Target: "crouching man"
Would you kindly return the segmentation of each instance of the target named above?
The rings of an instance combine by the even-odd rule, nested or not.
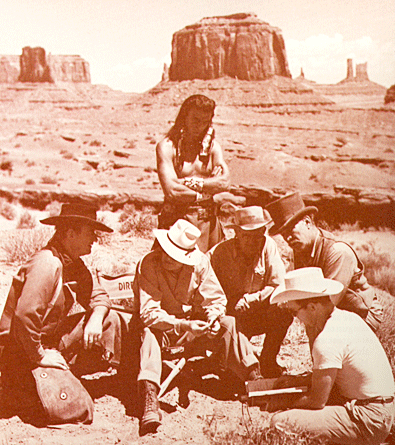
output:
[[[19,271],[7,300],[0,326],[9,330],[1,360],[1,378],[6,400],[14,402],[14,408],[30,407],[34,422],[55,423],[92,422],[93,402],[81,383],[70,370],[80,375],[93,370],[102,371],[109,367],[118,365],[120,358],[120,342],[121,322],[116,313],[110,310],[111,303],[108,296],[89,271],[80,257],[90,253],[92,245],[97,239],[96,231],[112,232],[111,228],[97,221],[95,208],[72,204],[63,204],[60,215],[41,220],[43,224],[54,225],[56,229],[54,236],[43,249],[34,255]],[[86,311],[68,315],[75,303],[79,303]]]
[[[325,279],[320,268],[310,267],[296,270],[286,274],[284,287],[274,292],[271,298],[271,303],[285,304],[294,316],[298,317],[313,332],[318,332],[314,339],[311,350],[313,365],[310,388],[289,410],[275,414],[272,418],[272,425],[281,430],[289,431],[294,427],[305,430],[313,435],[323,436],[333,443],[348,444],[381,444],[389,434],[394,418],[394,381],[390,365],[384,350],[377,337],[364,321],[357,314],[337,308],[332,301],[343,291],[343,285],[335,280]],[[281,377],[285,386],[286,377]]]
[[[162,372],[161,347],[165,341],[170,345],[180,344],[180,338],[190,337],[189,349],[200,349],[203,344],[212,349],[214,354],[218,354],[218,368],[231,370],[243,381],[261,378],[258,360],[254,354],[252,346],[244,335],[236,331],[235,321],[233,317],[225,316],[226,298],[207,257],[196,246],[201,231],[186,220],[180,219],[168,230],[157,229],[154,233],[159,245],[156,249],[144,256],[137,266],[134,284],[134,292],[140,303],[140,317],[143,324],[142,343],[140,353],[140,369],[138,377],[139,394],[143,404],[143,413],[141,421],[141,433],[154,432],[161,423],[161,418],[157,396]]]
[[[293,318],[288,312],[276,306],[270,305],[270,296],[276,287],[283,283],[285,268],[279,253],[276,243],[267,233],[267,225],[271,223],[270,215],[259,206],[252,206],[239,209],[235,212],[235,224],[229,226],[235,230],[235,237],[224,241],[213,247],[208,253],[213,268],[227,297],[227,314],[234,316],[237,322],[237,326],[249,339],[256,335],[266,334],[259,360],[261,372],[264,377],[270,378],[277,377],[282,374],[283,368],[277,363],[276,358]]]

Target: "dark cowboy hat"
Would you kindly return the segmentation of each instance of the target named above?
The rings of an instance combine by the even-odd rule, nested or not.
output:
[[[274,235],[282,232],[292,225],[293,225],[306,215],[319,212],[317,208],[313,206],[306,207],[298,191],[285,196],[269,204],[265,208],[270,214],[274,223],[274,224],[269,231],[271,235]]]
[[[70,204],[63,204],[61,209],[60,216],[55,216],[49,217],[42,220],[40,222],[47,225],[53,225],[57,226],[62,224],[66,224],[72,221],[79,221],[87,224],[92,226],[95,230],[107,232],[111,233],[114,230],[97,220],[96,210],[94,207],[78,204],[68,203]]]

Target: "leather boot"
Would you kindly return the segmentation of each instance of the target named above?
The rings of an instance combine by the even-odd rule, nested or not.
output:
[[[139,397],[141,402],[143,406],[143,412],[140,427],[142,435],[149,433],[154,433],[161,424],[161,415],[159,407],[158,394],[158,388],[156,384],[147,380],[142,380],[138,382],[138,387]]]

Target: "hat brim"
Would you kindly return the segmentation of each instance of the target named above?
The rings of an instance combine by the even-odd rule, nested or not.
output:
[[[96,230],[111,233],[113,232],[113,229],[100,222],[87,217],[71,215],[65,215],[63,216],[55,216],[46,218],[39,221],[43,224],[48,225],[53,225],[55,226],[63,224],[63,225],[68,222],[75,221],[79,221],[83,223],[87,224],[91,226]]]
[[[184,250],[178,247],[169,240],[168,235],[168,230],[162,229],[154,229],[153,231],[154,235],[162,248],[170,257],[179,262],[186,265],[194,266],[198,264],[200,258],[199,253],[200,251],[197,246],[190,252]]]
[[[268,225],[273,221],[271,219],[270,221],[257,224],[249,224],[241,225],[233,224],[227,225],[224,227],[229,228],[236,229],[236,228],[247,231],[251,231],[259,229],[264,227]]]
[[[325,288],[321,292],[304,290],[292,289],[285,289],[285,285],[283,284],[277,287],[272,294],[270,298],[270,304],[281,304],[290,301],[300,300],[310,298],[316,297],[327,296],[333,297],[339,295],[344,288],[343,284],[337,281],[329,279],[323,279],[323,283]]]
[[[270,235],[276,235],[282,232],[301,219],[305,216],[309,214],[315,214],[319,211],[318,210],[317,208],[313,206],[303,208],[285,222],[283,225],[273,225],[269,230]]]

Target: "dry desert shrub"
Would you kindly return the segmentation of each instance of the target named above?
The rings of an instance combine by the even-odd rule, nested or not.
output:
[[[355,247],[356,250],[361,260],[365,267],[365,274],[367,279],[370,284],[386,291],[395,296],[395,276],[394,272],[395,268],[395,261],[388,252],[383,252],[371,241]]]
[[[57,201],[52,201],[52,202],[48,204],[45,208],[45,212],[47,212],[49,217],[56,216],[60,214],[61,208],[61,203],[60,203]]]
[[[123,211],[120,216],[119,221],[122,224],[119,230],[121,234],[129,233],[135,236],[138,236],[144,238],[152,238],[152,232],[155,227],[156,229],[156,219],[150,210],[146,209],[140,210],[136,210],[133,205],[125,205]]]
[[[1,199],[0,202],[0,215],[7,219],[8,220],[13,220],[16,216],[16,212],[14,208],[10,203],[3,199]]]
[[[36,218],[33,216],[27,211],[25,211],[19,218],[16,229],[31,229],[35,227],[37,223]]]
[[[34,229],[22,229],[7,233],[2,240],[1,246],[5,253],[7,263],[16,264],[20,265],[24,263],[36,252],[46,245],[53,233],[53,229],[48,227],[41,227]]]
[[[254,425],[251,427],[245,427],[244,433],[232,431],[218,434],[215,430],[213,432],[213,426],[209,424],[204,433],[209,436],[212,444],[217,445],[323,445],[329,443],[325,438],[315,437],[310,434],[300,430],[294,429],[295,432],[282,432],[273,427],[260,425]]]

